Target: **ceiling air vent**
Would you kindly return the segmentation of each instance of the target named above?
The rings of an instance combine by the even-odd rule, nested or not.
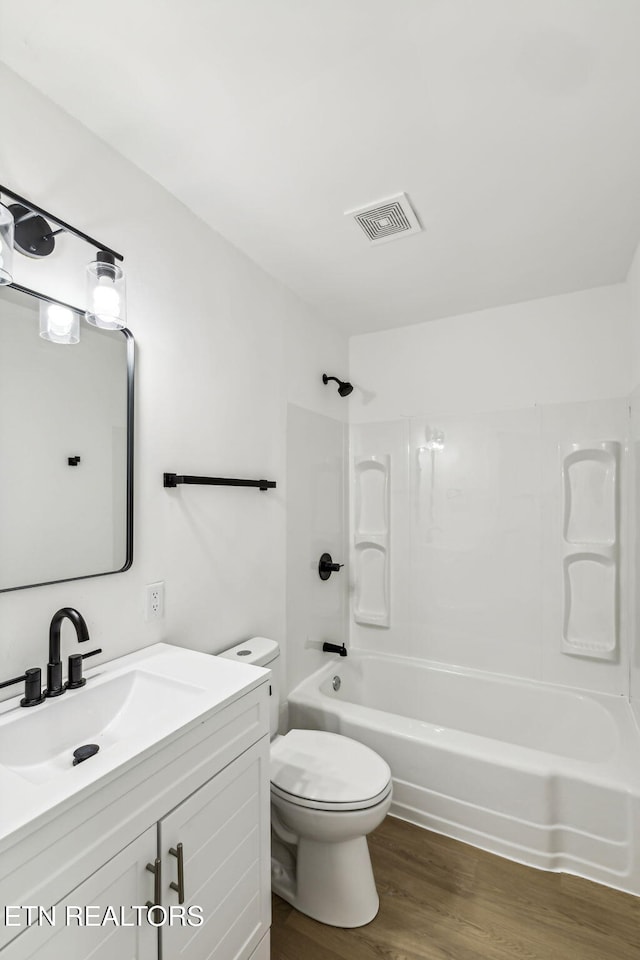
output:
[[[345,216],[352,217],[366,235],[372,245],[381,243],[419,232],[422,228],[406,194],[402,193],[362,208],[345,212]]]

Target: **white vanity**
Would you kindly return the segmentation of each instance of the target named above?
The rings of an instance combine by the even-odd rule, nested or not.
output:
[[[87,671],[88,685],[32,708],[20,708],[18,698],[0,703],[0,911],[0,952],[3,960],[179,960],[268,960],[270,915],[269,745],[269,672],[162,643]],[[91,742],[101,749],[85,761],[73,767],[73,750]],[[148,911],[147,905],[159,904],[163,910]]]

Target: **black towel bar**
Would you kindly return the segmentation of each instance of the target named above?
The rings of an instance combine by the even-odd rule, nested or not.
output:
[[[166,488],[175,487],[180,484],[214,485],[233,486],[251,487],[258,488],[263,491],[276,487],[276,481],[260,480],[253,480],[213,477],[207,477],[188,475],[178,475],[174,473],[164,473],[163,478],[163,486]]]

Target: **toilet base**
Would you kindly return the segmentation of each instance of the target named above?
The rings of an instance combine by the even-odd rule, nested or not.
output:
[[[372,921],[378,913],[379,901],[372,870],[366,836],[335,843],[300,838],[296,846],[296,877],[294,881],[289,870],[284,870],[276,863],[272,872],[272,890],[298,910],[320,922],[337,927],[352,928],[362,926]]]

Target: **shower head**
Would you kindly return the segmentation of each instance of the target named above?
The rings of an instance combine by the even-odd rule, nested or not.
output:
[[[342,381],[336,377],[323,374],[322,380],[325,385],[332,380],[338,384],[338,392],[341,397],[347,397],[353,390],[353,385],[346,381]]]

